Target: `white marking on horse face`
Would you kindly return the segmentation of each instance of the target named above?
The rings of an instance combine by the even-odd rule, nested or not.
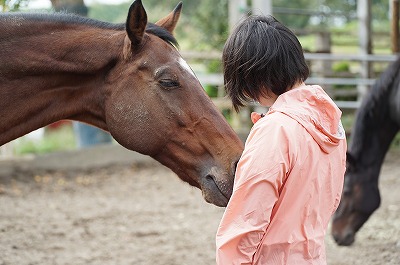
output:
[[[182,67],[182,68],[186,70],[193,76],[197,78],[194,73],[193,71],[184,59],[180,57],[179,59],[179,63]]]

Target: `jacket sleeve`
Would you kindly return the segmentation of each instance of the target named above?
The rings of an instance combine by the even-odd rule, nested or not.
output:
[[[282,186],[289,167],[288,156],[288,139],[285,135],[283,128],[266,119],[262,121],[257,122],[250,133],[243,153],[237,168],[233,193],[223,216],[217,232],[216,242],[217,254],[217,264],[229,265],[244,264],[252,264],[253,258],[263,238],[268,227],[273,209],[279,197],[279,192]]]

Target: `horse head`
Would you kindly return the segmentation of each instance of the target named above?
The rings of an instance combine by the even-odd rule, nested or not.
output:
[[[338,245],[349,246],[354,242],[356,233],[368,219],[371,215],[380,205],[380,195],[377,182],[378,180],[379,171],[376,173],[376,166],[369,164],[365,164],[361,162],[348,152],[347,157],[347,166],[345,176],[344,186],[340,204],[333,217],[332,224],[332,234]]]
[[[181,3],[168,15],[154,24],[147,23],[147,14],[140,0],[136,0],[130,7],[126,23],[126,30],[120,56],[114,66],[106,80],[108,84],[105,101],[105,113],[108,130],[119,143],[127,148],[152,157],[164,165],[172,169],[181,179],[196,187],[200,188],[206,201],[219,206],[226,206],[232,192],[235,168],[240,155],[243,149],[243,143],[232,129],[204,91],[195,74],[183,59],[174,45],[173,31],[179,18],[182,7]]]

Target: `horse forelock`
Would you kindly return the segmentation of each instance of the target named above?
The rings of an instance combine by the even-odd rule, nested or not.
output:
[[[175,37],[166,29],[157,25],[152,23],[148,23],[146,28],[146,32],[154,35],[160,38],[170,44],[176,47],[178,47],[179,46],[177,41]]]
[[[387,69],[381,74],[374,84],[371,90],[365,98],[358,110],[352,132],[353,135],[349,150],[353,157],[357,159],[361,156],[366,144],[368,144],[369,135],[374,127],[380,126],[379,122],[384,120],[389,108],[388,100],[386,100],[390,95],[390,93],[396,84],[400,82],[400,77],[399,73],[400,67],[400,56],[396,61],[389,65]]]

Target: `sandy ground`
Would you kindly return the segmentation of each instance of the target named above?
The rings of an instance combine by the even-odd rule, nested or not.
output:
[[[58,264],[147,264],[188,264],[192,265],[214,264],[214,236],[223,210],[203,201],[200,191],[180,181],[174,174],[164,167],[155,164],[150,166],[112,167],[83,172],[69,172],[61,171],[49,173],[28,172],[15,174],[0,178],[0,264],[36,265]],[[386,160],[380,182],[380,187],[383,199],[382,206],[371,218],[358,234],[355,244],[351,247],[339,247],[334,244],[330,235],[326,237],[328,264],[335,265],[360,264],[365,265],[400,264],[400,155],[390,154]]]

